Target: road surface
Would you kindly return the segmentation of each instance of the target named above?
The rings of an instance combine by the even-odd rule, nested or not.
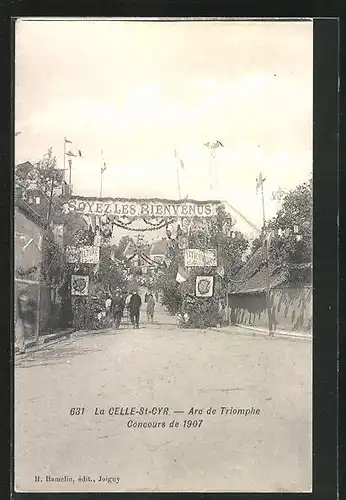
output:
[[[311,491],[311,343],[288,339],[265,339],[237,333],[179,329],[161,308],[153,325],[143,323],[138,331],[124,325],[120,331],[110,330],[96,334],[77,334],[72,338],[52,344],[39,351],[26,354],[15,362],[15,482],[17,491],[249,491]],[[130,411],[133,406],[135,412],[147,411],[148,415],[120,415],[115,413]],[[76,408],[84,408],[79,415],[73,414]],[[160,427],[149,427],[155,422]]]

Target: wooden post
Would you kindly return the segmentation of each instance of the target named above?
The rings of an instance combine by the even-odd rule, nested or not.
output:
[[[72,192],[72,159],[68,159],[69,167],[69,191],[70,191],[69,193],[71,196]]]
[[[271,316],[270,294],[270,278],[269,259],[268,242],[264,233],[264,242],[263,246],[266,271],[266,301],[268,320],[268,327],[269,335],[272,336],[273,334]]]
[[[101,166],[101,170],[100,185],[100,198],[102,197],[103,181],[103,170]]]

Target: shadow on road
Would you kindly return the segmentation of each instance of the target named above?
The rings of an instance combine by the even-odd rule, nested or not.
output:
[[[47,366],[66,363],[70,360],[75,358],[76,356],[87,355],[93,352],[97,352],[102,350],[102,347],[96,345],[88,347],[82,347],[73,343],[71,340],[63,342],[55,343],[40,350],[29,352],[19,359],[16,360],[15,365],[18,368],[22,368],[38,366]]]

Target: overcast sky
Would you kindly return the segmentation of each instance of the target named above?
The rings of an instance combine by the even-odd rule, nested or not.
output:
[[[20,20],[16,26],[16,131],[21,133],[16,138],[16,164],[25,160],[34,161],[51,146],[62,169],[63,165],[63,140],[65,136],[73,142],[73,147],[82,150],[84,158],[73,162],[73,182],[75,194],[98,196],[100,187],[101,148],[107,164],[104,179],[103,196],[178,198],[174,147],[179,153],[186,167],[181,173],[181,194],[196,198],[211,197],[209,189],[209,153],[203,143],[217,139],[225,146],[218,150],[216,159],[219,185],[212,197],[226,199],[254,223],[260,225],[260,201],[256,194],[256,178],[260,170],[265,177],[266,207],[268,216],[275,214],[276,204],[270,201],[271,192],[279,187],[290,188],[308,179],[312,169],[312,75],[313,53],[312,22],[144,22],[112,21],[37,21]]]

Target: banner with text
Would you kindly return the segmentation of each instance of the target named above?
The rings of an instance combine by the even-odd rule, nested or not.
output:
[[[100,246],[83,246],[79,247],[71,246],[66,246],[66,262],[71,263],[97,264],[99,262]]]
[[[186,267],[217,267],[217,253],[216,249],[209,249],[205,250],[197,249],[185,249],[184,256],[184,262]]]
[[[108,200],[78,197],[74,197],[64,204],[64,213],[75,212],[87,215],[101,216],[112,216],[115,218],[122,217],[159,218],[163,217],[172,218],[176,218],[185,217],[189,218],[199,217],[203,218],[215,216],[217,214],[216,209],[222,203],[219,201],[205,201],[185,200],[181,201],[171,200],[150,200],[144,199],[130,200],[116,199]]]

